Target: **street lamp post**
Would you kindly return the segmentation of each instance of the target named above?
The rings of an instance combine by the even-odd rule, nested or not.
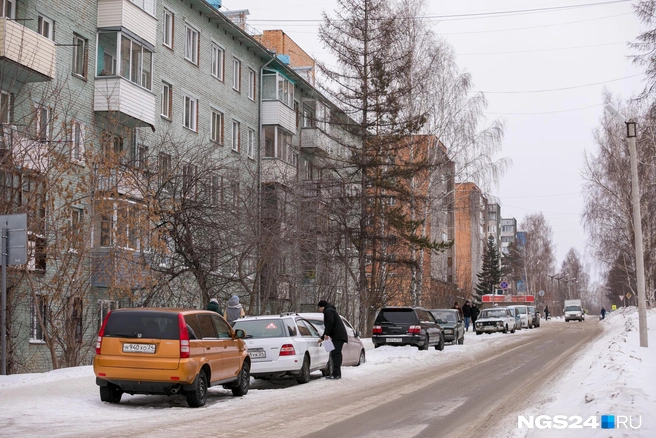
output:
[[[606,110],[617,118],[625,123],[627,128],[627,137],[629,149],[630,159],[632,190],[632,196],[633,218],[636,260],[637,289],[638,301],[639,329],[640,347],[648,347],[648,339],[646,309],[646,301],[643,246],[641,219],[640,199],[638,179],[636,140],[637,133],[636,128],[636,122],[632,119],[627,120],[612,104],[606,104]]]

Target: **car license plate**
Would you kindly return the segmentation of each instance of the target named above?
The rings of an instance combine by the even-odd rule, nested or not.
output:
[[[125,343],[127,344],[123,344],[123,353],[144,353],[155,354],[155,344],[129,344]]]
[[[266,356],[266,352],[262,349],[258,349],[250,350],[250,348],[248,352],[250,356],[250,357],[254,359],[257,358],[265,358]]]
[[[402,339],[403,338],[387,338],[386,342],[389,343],[399,343],[403,342]]]

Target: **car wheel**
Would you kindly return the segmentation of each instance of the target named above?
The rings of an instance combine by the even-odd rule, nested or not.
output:
[[[247,394],[249,389],[250,381],[250,362],[244,361],[243,365],[238,377],[237,386],[230,388],[234,396],[243,396]]]
[[[440,340],[438,344],[435,347],[435,349],[440,351],[444,350],[445,344],[445,342],[443,336],[440,336]]]
[[[464,343],[464,332],[463,335],[459,338],[457,343],[459,344],[457,345],[463,345]]]
[[[430,339],[428,335],[426,335],[425,341],[423,346],[418,346],[418,349],[421,350],[428,350],[429,346]]]
[[[503,331],[504,335],[505,334],[508,332],[508,327],[509,326],[505,325]]]
[[[208,385],[208,379],[206,374],[204,370],[201,370],[197,378],[197,385],[195,390],[189,391],[186,392],[186,397],[189,407],[200,407],[205,405],[207,397]]]
[[[516,329],[515,331],[515,327],[513,327],[513,329],[509,332],[511,333],[515,333]]]
[[[476,333],[477,335],[481,335],[483,333],[478,331]]]
[[[361,350],[358,362],[356,366],[359,366],[365,363],[366,362],[365,349]]]
[[[116,404],[120,403],[123,392],[119,387],[109,382],[106,386],[100,386],[100,397],[101,401]]]
[[[310,361],[309,359],[306,355],[304,358],[303,365],[301,369],[300,373],[296,379],[299,384],[303,384],[309,382],[310,380]]]
[[[331,355],[325,368],[321,370],[323,377],[332,375],[333,368],[333,364],[332,355]]]

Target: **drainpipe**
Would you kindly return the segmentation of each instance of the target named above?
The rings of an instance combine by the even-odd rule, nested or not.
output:
[[[261,230],[262,208],[262,146],[263,134],[262,115],[263,98],[262,94],[263,88],[263,71],[268,65],[276,59],[275,52],[271,52],[273,57],[263,65],[260,69],[259,98],[258,123],[258,143],[259,143],[257,151],[257,190],[258,194],[257,203],[257,248],[258,266],[261,259],[261,242],[262,234]],[[261,308],[261,284],[262,282],[261,269],[258,269],[258,274],[259,278],[256,278],[257,284],[257,309],[258,315],[262,315]]]

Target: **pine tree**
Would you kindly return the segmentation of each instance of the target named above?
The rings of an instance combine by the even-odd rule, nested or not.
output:
[[[477,299],[480,301],[482,295],[485,294],[493,293],[500,283],[502,274],[500,263],[500,256],[496,245],[493,236],[488,236],[487,246],[486,247],[483,256],[483,264],[481,272],[477,273],[478,282],[475,288]]]

